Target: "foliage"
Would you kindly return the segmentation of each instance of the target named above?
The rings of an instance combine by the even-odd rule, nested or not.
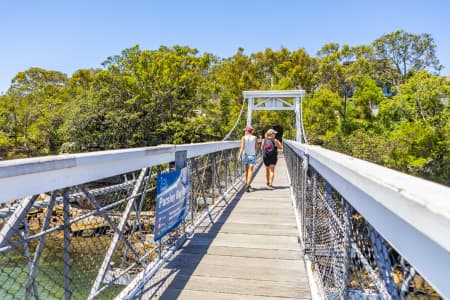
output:
[[[394,148],[386,165],[406,172],[449,184],[450,180],[449,168],[450,146],[449,132],[450,124],[450,110],[448,104],[448,100],[450,96],[450,84],[440,77],[434,76],[423,70],[412,77],[401,89],[401,93],[397,95],[390,101],[384,101],[381,105],[380,114],[383,124],[390,133],[389,142]]]
[[[369,77],[365,76],[358,82],[355,91],[353,95],[352,100],[356,108],[359,118],[367,120],[371,120],[378,115],[378,108],[379,104],[387,99],[383,94],[381,88],[377,86],[375,81]]]
[[[381,133],[377,132],[372,129],[365,130],[367,129],[360,128],[345,136],[345,137],[337,135],[327,140],[326,147],[346,153],[349,155],[365,160],[382,165],[386,164],[392,151],[388,133]]]
[[[327,136],[336,131],[339,124],[341,112],[342,112],[342,104],[339,95],[325,88],[319,90],[314,93],[313,97],[305,99],[304,104],[304,122],[306,129],[306,133],[309,138],[309,143],[319,144],[323,144],[327,137]]]
[[[384,35],[373,42],[373,46],[380,60],[386,60],[392,63],[401,78],[401,83],[404,83],[408,76],[429,68],[439,71],[442,67],[440,65],[435,53],[436,46],[433,39],[430,34],[426,34],[417,35],[406,32],[402,30],[396,30],[398,31]]]
[[[233,128],[235,121],[239,116],[243,105],[242,92],[246,90],[259,89],[260,87],[255,77],[256,70],[248,56],[244,54],[244,49],[240,48],[232,57],[221,60],[218,64],[213,64],[209,79],[210,91],[210,105],[209,114],[214,122],[210,125],[214,125],[217,129],[216,134],[223,137]],[[236,129],[233,133],[232,138],[237,139],[242,132],[237,132]],[[238,128],[243,128],[245,125],[245,119],[242,117]]]
[[[65,74],[55,71],[49,71],[38,68],[31,68],[23,72],[20,72],[13,78],[11,87],[9,89],[6,96],[2,97],[1,102],[0,113],[3,121],[0,125],[2,130],[2,139],[1,152],[7,157],[17,157],[49,154],[56,150],[60,142],[60,137],[57,132],[57,128],[62,122],[63,117],[59,110],[64,104],[63,97],[64,89],[68,80]]]
[[[436,44],[429,34],[416,35],[399,30],[382,36],[371,44],[353,46],[334,43],[325,44],[313,58],[302,48],[292,51],[283,47],[278,50],[268,49],[247,55],[241,47],[229,58],[219,58],[186,46],[161,47],[155,50],[143,50],[136,46],[124,50],[119,54],[107,58],[101,68],[77,70],[69,77],[61,72],[32,68],[16,74],[7,93],[0,96],[0,158],[5,159],[61,153],[145,146],[169,143],[174,144],[220,140],[233,128],[231,138],[239,139],[246,121],[246,105],[242,98],[243,91],[304,89],[308,93],[303,105],[304,125],[310,142],[405,172],[450,185],[450,109],[448,103],[450,96],[450,84],[444,78],[428,72],[442,69],[435,55]],[[295,117],[292,111],[258,111],[252,116],[257,135],[263,135],[268,128],[275,128],[287,138],[295,138]],[[394,94],[385,92],[395,86]]]
[[[68,142],[74,142],[76,150],[107,149],[154,145],[171,141],[172,137],[168,135],[175,124],[184,124],[191,118],[195,116],[194,110],[200,110],[205,99],[198,91],[205,80],[211,59],[210,55],[197,56],[197,50],[186,47],[176,46],[172,48],[162,47],[157,51],[141,50],[136,46],[122,51],[122,55],[108,58],[103,64],[106,69],[85,77],[92,82],[80,81],[89,86],[89,90],[83,90],[68,112],[69,116],[62,129]]]

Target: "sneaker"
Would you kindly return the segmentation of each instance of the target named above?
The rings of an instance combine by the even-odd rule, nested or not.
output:
[[[270,184],[267,183],[266,186],[267,189],[272,189],[270,185]]]
[[[250,192],[251,190],[251,186],[249,185],[247,185],[246,190],[246,192]]]

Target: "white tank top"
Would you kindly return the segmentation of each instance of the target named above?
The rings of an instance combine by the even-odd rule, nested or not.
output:
[[[245,143],[244,152],[245,153],[248,155],[256,155],[255,146],[256,140],[256,136],[252,135],[245,135],[244,139]]]

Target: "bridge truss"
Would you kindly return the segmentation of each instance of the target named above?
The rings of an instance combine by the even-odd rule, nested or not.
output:
[[[266,110],[291,110],[295,111],[296,129],[296,141],[301,142],[307,142],[303,124],[302,111],[302,100],[305,95],[305,90],[274,90],[272,91],[244,91],[243,93],[244,99],[246,99],[248,103],[247,118],[247,125],[251,125],[253,111]]]

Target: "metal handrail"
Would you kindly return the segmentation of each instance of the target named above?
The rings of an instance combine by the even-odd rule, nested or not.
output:
[[[450,260],[450,188],[377,165],[316,146],[311,146],[287,140],[283,141],[298,158],[300,163],[307,163],[307,170],[298,170],[296,174],[290,174],[303,177],[303,187],[300,181],[297,190],[314,194],[320,193],[315,190],[316,172],[325,186],[329,185],[347,203],[370,224],[373,236],[379,236],[383,239],[404,259],[444,297],[450,298],[450,288],[448,284]],[[332,193],[324,191],[325,197],[331,197]],[[308,245],[308,241],[303,241],[303,244]],[[301,197],[312,197],[303,194]]]
[[[114,297],[132,290],[132,286],[124,290],[123,285],[132,282],[133,277],[150,276],[145,270],[156,271],[152,266],[163,262],[167,252],[177,248],[183,241],[183,236],[192,231],[202,218],[218,203],[224,200],[229,189],[239,190],[243,171],[242,165],[237,160],[239,140],[183,145],[164,145],[153,147],[85,153],[15,160],[0,162],[0,280],[0,297],[18,299],[41,298],[81,298]],[[191,185],[187,217],[177,228],[156,243],[153,237],[155,222],[156,192],[156,179],[159,174],[173,170],[184,157],[190,173]]]

